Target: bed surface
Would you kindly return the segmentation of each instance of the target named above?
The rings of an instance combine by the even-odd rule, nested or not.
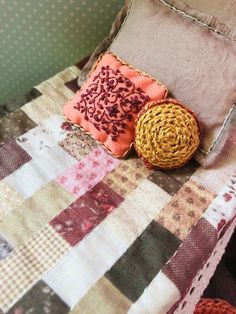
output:
[[[61,114],[64,103],[73,96],[77,89],[76,81],[79,71],[76,66],[72,66],[34,88],[28,96],[21,99],[21,108],[7,114],[8,107],[1,111],[0,130],[0,259],[0,308],[3,313],[53,313],[154,313],[190,313],[207,285],[235,227],[236,201],[236,129],[233,130],[222,155],[211,168],[204,169],[193,160],[180,169],[168,171],[147,170],[133,152],[127,159],[119,160],[110,155],[87,135],[64,120]]]

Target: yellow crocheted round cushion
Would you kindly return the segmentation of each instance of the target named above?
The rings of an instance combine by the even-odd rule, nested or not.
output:
[[[142,158],[148,167],[155,167],[167,169],[176,168],[185,164],[192,156],[199,146],[200,140],[200,127],[192,111],[176,100],[172,99],[163,99],[165,100],[156,101],[148,103],[139,115],[136,122],[134,146],[140,158]]]

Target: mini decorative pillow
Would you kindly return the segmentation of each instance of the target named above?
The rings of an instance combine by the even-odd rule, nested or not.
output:
[[[123,157],[128,153],[132,145],[134,138],[134,128],[135,120],[139,112],[148,101],[165,98],[167,94],[167,89],[160,83],[146,74],[140,72],[129,65],[122,61],[116,56],[110,53],[107,53],[102,55],[94,66],[86,82],[83,86],[69,102],[64,106],[64,114],[66,118],[86,131],[116,157]]]
[[[132,0],[125,20],[119,32],[110,46],[111,51],[141,70],[159,79],[167,86],[173,98],[178,99],[187,104],[197,117],[202,129],[202,138],[200,147],[195,157],[200,163],[206,166],[212,163],[219,154],[225,143],[232,125],[236,120],[236,47],[235,34],[225,25],[206,14],[190,8],[180,0]]]
[[[163,169],[171,169],[180,167],[187,163],[198,148],[200,141],[200,127],[194,113],[181,103],[174,99],[164,99],[147,103],[138,115],[135,127],[135,135],[134,146],[139,157],[144,161],[145,165],[149,168],[157,167]]]

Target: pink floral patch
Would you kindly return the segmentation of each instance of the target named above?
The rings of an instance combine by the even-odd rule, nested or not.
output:
[[[81,239],[97,225],[112,211],[123,201],[123,198],[117,194],[105,184],[103,182],[99,182],[99,183],[69,206],[68,208],[63,211],[50,222],[53,227],[65,240],[69,242],[71,246],[75,246]]]
[[[87,191],[93,187],[100,181],[102,180],[105,175],[111,171],[118,165],[120,161],[107,153],[100,147],[98,147],[92,151],[81,161],[71,167],[57,177],[56,181],[72,194],[79,198],[82,195]]]

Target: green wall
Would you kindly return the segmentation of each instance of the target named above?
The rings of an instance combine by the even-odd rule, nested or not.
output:
[[[5,102],[22,94],[35,85],[68,66],[77,62],[82,58],[90,53],[105,36],[108,32],[112,22],[125,0],[16,0],[0,0],[0,105]]]

